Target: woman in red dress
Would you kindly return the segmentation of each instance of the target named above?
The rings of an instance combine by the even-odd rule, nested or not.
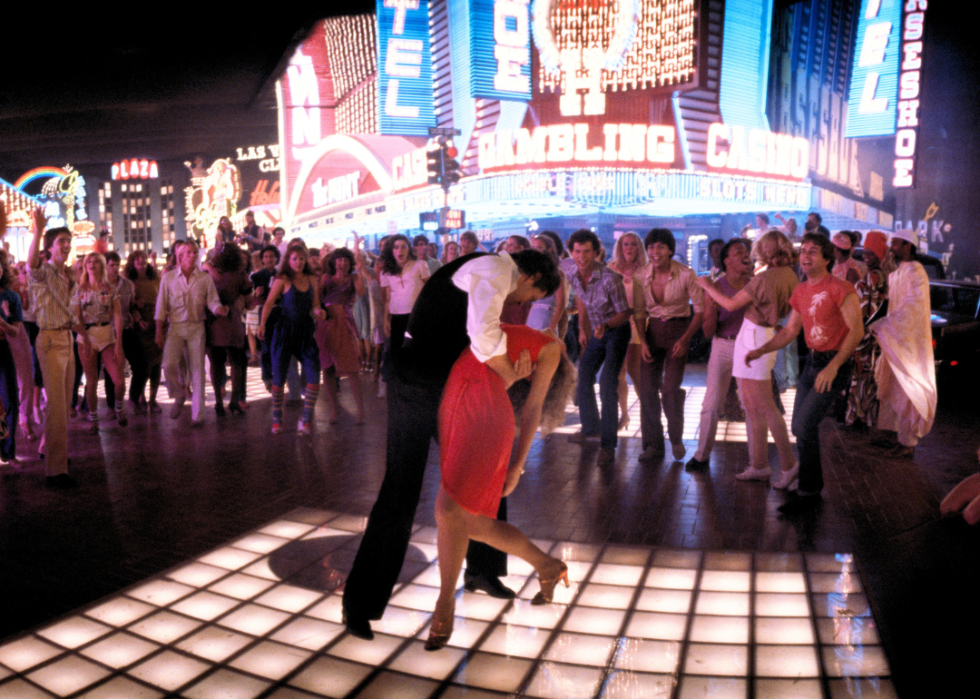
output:
[[[546,399],[550,407],[544,430],[562,423],[564,409],[574,378],[574,369],[563,355],[557,338],[523,326],[500,325],[508,339],[508,356],[518,376],[530,378],[527,396],[519,410],[520,435],[512,464],[511,455],[515,433],[514,407],[503,380],[467,348],[455,363],[443,394],[439,414],[439,432],[441,483],[435,504],[441,586],[425,650],[438,650],[447,644],[453,628],[456,586],[470,538],[529,561],[538,573],[541,589],[531,604],[551,603],[555,586],[562,580],[568,585],[567,564],[540,551],[516,526],[495,519],[500,500],[516,488],[533,439],[541,422]],[[528,382],[518,381],[511,394],[527,387]]]

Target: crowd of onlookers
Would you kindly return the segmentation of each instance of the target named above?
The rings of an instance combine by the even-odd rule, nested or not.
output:
[[[562,272],[556,293],[532,303],[506,307],[500,321],[555,333],[578,364],[579,380],[575,398],[582,423],[571,442],[599,441],[598,463],[614,460],[618,432],[629,425],[627,376],[640,400],[641,463],[661,461],[669,445],[673,459],[683,459],[684,373],[692,342],[711,342],[697,450],[686,464],[689,470],[707,469],[720,416],[736,413],[746,422],[751,466],[736,477],[772,481],[775,488],[799,490],[803,497],[820,492],[815,424],[830,410],[841,424],[880,429],[874,437],[896,456],[909,456],[935,417],[935,381],[929,348],[911,336],[928,323],[928,297],[910,233],[840,231],[832,236],[811,213],[801,234],[792,218],[773,228],[764,214],[732,240],[710,240],[711,273],[698,277],[677,254],[674,235],[667,229],[622,233],[609,251],[591,230],[578,230],[565,240],[548,230],[529,237],[513,235],[488,251],[471,230],[440,248],[425,236],[387,235],[374,251],[365,250],[356,234],[354,247],[309,249],[300,238],[287,241],[282,227],[265,234],[249,212],[245,229],[237,233],[226,216],[219,222],[215,245],[202,256],[195,241],[177,241],[160,265],[154,255],[135,250],[124,262],[117,253],[101,249],[76,258],[70,268],[71,237],[67,229],[48,229],[38,213],[29,259],[16,263],[3,255],[0,287],[0,391],[8,424],[0,457],[15,464],[17,431],[31,442],[45,425],[39,453],[46,455],[49,485],[70,484],[62,434],[69,417],[88,419],[91,432],[99,431],[97,383],[102,375],[110,418],[124,428],[132,415],[160,412],[157,396],[162,377],[173,402],[170,417],[178,420],[189,398],[191,426],[204,422],[205,370],[209,367],[216,415],[241,414],[247,409],[246,372],[257,368],[272,399],[271,432],[283,432],[286,393],[304,402],[296,431],[309,435],[321,382],[326,386],[330,424],[342,420],[337,394],[342,378],[353,396],[353,423],[365,421],[362,379],[372,380],[383,397],[393,354],[400,352],[413,305],[427,279],[442,265],[474,252],[516,252],[533,248],[553,258]],[[800,457],[791,448],[779,393],[794,384],[798,390],[794,421]],[[769,434],[778,450],[779,467],[769,470]],[[42,421],[42,387],[46,396],[47,419]],[[852,253],[863,243],[861,260]]]

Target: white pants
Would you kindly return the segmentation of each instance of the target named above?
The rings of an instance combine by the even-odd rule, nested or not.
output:
[[[725,403],[732,377],[733,359],[736,343],[736,339],[724,339],[716,336],[712,341],[712,346],[707,370],[706,389],[700,417],[699,443],[694,457],[700,461],[708,461],[714,445],[720,413]]]
[[[180,370],[181,361],[186,348],[186,355],[190,377],[190,385],[193,389],[191,416],[193,421],[201,420],[203,415],[205,384],[204,360],[205,356],[205,322],[179,322],[170,324],[163,352],[162,362],[167,381],[168,392],[174,400],[184,400],[186,393]]]

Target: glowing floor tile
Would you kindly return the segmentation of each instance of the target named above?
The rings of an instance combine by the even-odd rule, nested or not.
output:
[[[27,679],[60,696],[74,693],[108,676],[111,672],[92,662],[77,656],[70,655],[33,672],[26,674]]]
[[[218,696],[222,699],[253,699],[266,690],[271,683],[225,669],[222,669],[182,692],[182,696],[192,699],[214,699]]]
[[[596,694],[602,677],[602,672],[598,669],[566,665],[556,662],[543,662],[538,667],[526,691],[527,695],[544,699],[588,699]]]
[[[316,529],[316,527],[310,524],[285,520],[279,520],[263,527],[259,531],[260,533],[278,537],[285,539],[296,539]]]
[[[269,642],[262,642],[234,659],[229,664],[233,667],[272,680],[280,680],[310,657],[311,652],[292,646]]]
[[[417,699],[430,696],[438,688],[439,684],[430,680],[414,677],[408,677],[390,672],[382,672],[356,696],[360,699]]]
[[[806,594],[759,593],[755,596],[755,613],[759,616],[788,617],[808,617],[810,612]]]
[[[130,665],[160,648],[157,644],[139,638],[123,632],[119,632],[88,647],[81,651],[81,654],[116,669]]]
[[[631,637],[666,640],[683,640],[687,625],[687,615],[635,611],[630,619],[625,635]]]
[[[880,644],[880,639],[875,622],[871,619],[860,617],[840,617],[832,619],[817,619],[817,627],[821,643],[828,645],[849,645]]]
[[[305,615],[335,623],[342,623],[342,596],[335,594],[327,597],[322,601],[304,612]]]
[[[757,679],[754,683],[756,699],[823,699],[823,691],[818,680]]]
[[[511,601],[493,598],[486,594],[465,592],[456,599],[456,615],[488,621],[496,618]],[[430,610],[435,606],[434,601]]]
[[[571,610],[562,628],[567,631],[614,636],[618,635],[625,619],[625,611],[576,606]]]
[[[752,566],[752,554],[747,552],[706,552],[704,555],[704,562],[703,566],[706,571],[725,571],[732,572],[741,571],[746,572],[751,570]]]
[[[439,588],[414,583],[403,586],[391,599],[391,603],[401,607],[431,612],[434,608],[439,594]]]
[[[668,568],[657,567],[651,568],[644,583],[646,587],[652,587],[664,589],[669,589],[692,590],[695,585],[697,571],[692,569],[678,568]]]
[[[531,661],[523,659],[477,652],[461,666],[455,677],[455,682],[469,686],[493,690],[500,692],[515,692],[532,665]]]
[[[638,610],[686,614],[690,607],[693,594],[691,591],[679,591],[648,588],[642,591],[635,606]]]
[[[592,607],[623,609],[629,608],[634,595],[634,588],[612,585],[590,583],[582,589],[576,604]]]
[[[282,578],[272,570],[269,565],[270,561],[269,557],[263,557],[240,571],[249,575],[274,581],[278,581]]]
[[[450,646],[463,649],[471,648],[484,633],[489,626],[488,622],[477,620],[469,619],[457,616],[454,622],[454,630],[449,642]],[[419,636],[422,638],[427,638],[428,631],[424,629]]]
[[[702,615],[696,615],[692,623],[690,637],[692,641],[707,643],[724,643],[745,644],[749,643],[749,619],[745,617],[737,617]]]
[[[162,611],[156,614],[141,620],[128,628],[129,631],[162,644],[167,644],[189,633],[200,626],[201,622],[176,614],[166,611]]]
[[[67,619],[37,631],[37,635],[41,636],[64,647],[71,648],[76,648],[110,632],[112,628],[82,616],[74,616]]]
[[[260,554],[267,554],[278,549],[290,541],[282,538],[259,533],[255,533],[234,541],[230,545],[236,548]]]
[[[208,621],[215,619],[240,603],[238,600],[209,592],[202,591],[183,599],[171,606],[172,610],[201,620]]]
[[[28,636],[0,646],[0,663],[17,672],[22,672],[43,662],[44,662],[64,651],[42,640],[32,636]]]
[[[521,626],[509,624],[501,624],[494,628],[490,635],[481,646],[479,650],[504,655],[534,659],[538,656],[551,635],[548,630],[540,629],[528,626]]]
[[[676,678],[670,675],[639,673],[624,671],[616,671],[609,674],[600,695],[600,699],[669,699],[676,684]]]
[[[639,672],[645,672],[663,674],[675,674],[678,668],[681,646],[679,642],[665,641],[657,641],[628,638],[623,638],[619,642],[613,665],[618,669]]]
[[[677,699],[704,699],[708,697],[712,699],[745,699],[748,691],[748,685],[747,680],[730,678],[696,677],[684,677],[681,681]]]
[[[881,646],[836,646],[821,649],[826,673],[829,677],[883,677],[891,674],[887,660]]]
[[[542,659],[583,665],[604,667],[616,645],[614,638],[574,633],[560,633],[548,648]]]
[[[816,593],[862,593],[863,589],[860,580],[856,574],[846,573],[841,574],[829,573],[811,573],[809,577],[810,581],[810,591]]]
[[[704,675],[745,677],[748,673],[748,646],[716,644],[706,644],[690,643],[688,647],[683,672],[689,675]]]
[[[844,680],[831,680],[829,684],[832,699],[898,699],[898,695],[891,681],[878,679],[850,679]]]
[[[51,699],[52,695],[47,692],[32,685],[21,679],[15,679],[0,685],[0,696],[9,697],[19,699]]]
[[[172,691],[196,678],[211,667],[211,665],[170,651],[165,651],[128,671],[128,674],[155,686]]]
[[[0,681],[4,680],[14,674],[12,670],[0,666]]]
[[[302,610],[324,597],[322,593],[286,584],[275,587],[255,599],[255,603],[274,608],[282,611],[296,613]]]
[[[643,567],[649,558],[650,554],[649,549],[642,547],[618,546],[608,546],[600,558],[602,564],[611,564]]]
[[[166,577],[178,582],[195,587],[203,587],[224,576],[228,575],[227,569],[200,563],[191,563],[168,573]]]
[[[424,562],[432,562],[436,560],[438,553],[437,548],[435,544],[421,543],[413,540],[406,554],[406,560],[412,560]]]
[[[329,521],[330,527],[358,534],[362,534],[366,528],[367,522],[367,516],[362,516],[350,515],[346,514],[342,514]]]
[[[746,616],[749,612],[749,594],[745,593],[725,592],[699,592],[694,610],[699,614],[707,614],[727,616]]]
[[[789,645],[783,646],[757,645],[755,649],[755,675],[763,677],[805,678],[818,678],[820,673],[818,659],[815,647],[807,645]]]
[[[253,639],[230,630],[216,626],[208,626],[178,643],[176,647],[194,655],[216,662],[221,662],[250,643]]]
[[[619,565],[607,563],[600,563],[595,568],[590,579],[590,583],[597,583],[611,585],[634,587],[639,583],[643,573],[643,567],[636,565]]]
[[[599,556],[601,552],[600,545],[575,542],[566,542],[559,542],[549,553],[551,556],[559,558],[569,563],[570,570],[572,562],[587,562],[591,568],[591,565]]]
[[[240,600],[250,599],[271,587],[274,583],[270,580],[239,573],[236,573],[210,586],[209,590]]]
[[[220,619],[219,623],[223,626],[242,632],[258,636],[264,635],[289,618],[288,614],[275,610],[253,604],[247,604]]]
[[[805,553],[806,569],[812,572],[841,573],[846,571],[855,572],[855,565],[853,555],[849,554]]]
[[[699,586],[701,590],[727,592],[748,592],[751,587],[751,573],[738,571],[727,571],[705,570],[702,574]]]
[[[566,605],[552,604],[536,606],[532,605],[526,600],[515,600],[514,604],[502,617],[504,623],[546,629],[551,629],[556,627],[566,611]]]
[[[428,652],[424,650],[424,642],[420,640],[411,643],[388,665],[390,669],[417,676],[441,681],[450,675],[465,655],[466,651],[461,649],[448,646],[436,652]]]
[[[175,582],[160,579],[149,582],[127,592],[127,596],[158,606],[165,606],[195,591],[194,587]]]
[[[163,692],[146,686],[123,676],[119,676],[81,695],[79,699],[159,699],[164,696]]]
[[[320,650],[345,630],[342,625],[323,621],[304,616],[295,619],[271,636],[271,639],[309,650]]]
[[[118,596],[85,612],[86,616],[96,619],[104,623],[119,627],[127,624],[156,610],[156,607],[125,596]]]
[[[755,639],[757,643],[786,645],[791,644],[811,644],[815,643],[812,625],[812,621],[808,618],[795,618],[761,617],[755,619]]]
[[[350,635],[345,636],[327,651],[329,655],[373,666],[379,665],[389,658],[406,639],[379,634],[375,634],[374,641],[366,641]]]
[[[441,583],[440,571],[439,571],[438,563],[434,563],[427,567],[412,580],[412,583],[419,585],[430,587],[438,589]],[[457,589],[461,586],[464,572],[461,570],[456,585]]]
[[[396,636],[407,637],[415,635],[422,626],[427,625],[431,616],[431,611],[424,611],[402,608],[389,604],[386,608],[382,619],[371,622],[374,631]]]
[[[806,584],[803,573],[787,572],[759,572],[755,574],[755,586],[756,592],[791,593],[806,593]]]
[[[238,570],[252,563],[262,556],[260,554],[227,546],[200,557],[199,562],[231,570]]]
[[[366,677],[372,671],[370,667],[326,656],[318,658],[289,681],[289,685],[320,695],[331,697],[344,697]]]
[[[867,597],[863,594],[853,594],[831,593],[829,594],[817,594],[812,596],[815,616],[820,617],[862,617],[871,616],[870,607]]]

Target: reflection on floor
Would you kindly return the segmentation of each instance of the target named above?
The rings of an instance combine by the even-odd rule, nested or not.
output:
[[[304,508],[185,564],[0,647],[0,697],[77,697],[142,699],[167,695],[192,698],[411,697],[699,697],[726,698],[894,697],[889,668],[852,555],[816,553],[735,553],[538,541],[540,546],[568,562],[572,587],[557,589],[554,604],[538,607],[529,604],[539,586],[528,565],[512,558],[507,583],[520,592],[513,603],[461,591],[457,599],[455,631],[448,647],[432,654],[422,650],[438,589],[435,531],[424,527],[415,531],[401,580],[383,619],[373,624],[377,639],[368,643],[347,635],[341,623],[341,588],[365,523],[363,518]]]

